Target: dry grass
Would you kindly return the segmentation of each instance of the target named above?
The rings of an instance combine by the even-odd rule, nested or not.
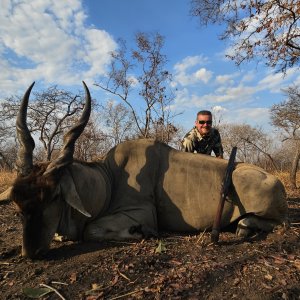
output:
[[[16,177],[16,172],[4,171],[0,171],[0,193],[4,192],[7,188],[11,186],[12,183]]]
[[[289,198],[300,198],[300,188],[296,189],[293,189],[291,186],[289,178],[289,173],[287,172],[278,172],[273,174],[280,179],[280,181],[284,184],[287,194]],[[297,187],[300,187],[300,172],[297,172],[296,183],[297,183]]]

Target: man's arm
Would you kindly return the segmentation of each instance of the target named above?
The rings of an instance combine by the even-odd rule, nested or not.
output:
[[[185,136],[182,141],[182,145],[181,149],[183,152],[187,152],[194,153],[195,148],[194,145],[194,136],[192,130],[185,135]]]
[[[215,129],[215,141],[213,149],[213,151],[215,154],[217,158],[223,158],[223,148],[221,140],[221,137],[218,130]]]
[[[189,138],[184,138],[182,142],[182,146],[181,150],[184,152],[188,152],[192,153],[194,152],[194,148],[192,140],[188,139]]]

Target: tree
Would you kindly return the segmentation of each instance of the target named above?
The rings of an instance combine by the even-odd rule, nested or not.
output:
[[[1,139],[0,144],[0,169],[5,170],[13,170],[14,166],[14,163],[16,159],[17,153],[16,148],[16,144],[14,141]]]
[[[285,73],[287,68],[299,65],[300,53],[300,30],[299,26],[300,10],[300,2],[297,0],[228,0],[191,0],[191,14],[199,19],[200,25],[205,25],[219,23],[225,24],[225,30],[220,37],[221,40],[228,39],[232,42],[232,52],[227,56],[239,65],[245,60],[260,59],[265,59],[267,66],[276,67],[281,71]]]
[[[281,172],[290,172],[294,155],[295,153],[295,146],[292,140],[286,140],[286,141],[279,143],[274,150],[273,155],[272,155],[277,164],[278,165]]]
[[[74,158],[79,159],[85,161],[90,161],[98,159],[102,157],[110,149],[110,145],[108,145],[107,139],[105,134],[100,128],[97,123],[95,119],[96,119],[94,112],[90,118],[90,119],[83,132],[77,140],[76,143],[74,155]]]
[[[162,117],[153,122],[153,126],[149,136],[167,144],[171,144],[176,143],[176,141],[178,137],[178,132],[182,133],[177,126],[170,122],[165,122],[164,118]]]
[[[300,93],[300,89],[295,86],[290,86],[286,89],[283,89],[283,93],[286,95],[286,99],[278,104],[274,104],[270,109],[271,119],[272,125],[280,129],[283,134],[283,141],[292,141],[295,150],[294,152],[294,156],[290,172],[290,180],[292,187],[296,188],[296,175],[300,157]]]
[[[170,105],[174,98],[173,94],[169,89],[169,85],[171,81],[171,74],[164,68],[167,61],[166,56],[161,53],[164,43],[164,38],[158,33],[153,34],[139,33],[135,35],[136,49],[128,51],[124,40],[119,40],[119,49],[112,53],[112,60],[108,77],[95,85],[117,97],[122,100],[131,112],[134,122],[137,136],[147,138],[152,137],[155,132],[155,127],[162,122],[164,130],[169,130],[172,118],[170,111]],[[169,132],[165,134],[169,137]]]
[[[0,109],[0,168],[5,169],[12,170],[14,167],[14,163],[16,160],[17,153],[16,132],[15,123],[18,106],[18,100],[15,96],[10,98],[1,100]]]
[[[60,90],[55,86],[53,86],[44,91],[32,93],[36,97],[30,101],[28,112],[28,120],[29,128],[33,133],[37,132],[39,136],[39,139],[42,144],[46,154],[46,160],[50,161],[54,150],[56,150],[58,145],[60,147],[62,140],[62,136],[74,123],[72,116],[78,114],[79,111],[83,109],[83,106],[81,102],[81,97],[78,95],[74,95],[70,92],[64,90]]]
[[[43,159],[50,160],[55,150],[59,149],[62,142],[62,136],[75,122],[73,117],[76,117],[83,107],[80,95],[74,95],[70,92],[58,89],[54,86],[40,92],[36,92],[32,94],[28,108],[27,124],[34,137],[38,137],[45,154]],[[6,136],[11,133],[11,137],[15,137],[15,121],[18,110],[21,97],[13,96],[3,101],[2,105],[2,109],[0,113],[0,119],[6,121],[1,125],[5,127],[7,132]]]
[[[277,166],[273,158],[270,153],[271,148],[272,144],[265,133],[259,128],[255,128],[247,124],[227,124],[220,128],[222,138],[222,142],[224,147],[224,152],[230,153],[233,146],[238,146],[237,158],[238,160],[258,165],[265,168],[267,167],[267,161],[271,162],[272,169],[277,170]]]
[[[104,105],[100,105],[101,109],[101,114],[102,126],[108,144],[110,148],[120,143],[133,137],[135,133],[134,128],[134,118],[131,110],[127,108],[124,104],[120,103],[115,103],[111,100],[105,103]]]

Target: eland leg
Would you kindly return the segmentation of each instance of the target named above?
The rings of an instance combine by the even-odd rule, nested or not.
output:
[[[157,236],[157,219],[154,207],[151,211],[148,206],[148,209],[139,208],[123,209],[125,210],[120,209],[115,213],[108,215],[102,217],[93,221],[87,225],[84,231],[84,240],[91,241],[114,240],[139,239],[150,236]]]
[[[239,237],[250,237],[259,232],[263,232],[268,233],[266,232],[271,232],[278,223],[274,221],[255,216],[256,215],[249,215],[244,218],[238,222],[236,233]]]

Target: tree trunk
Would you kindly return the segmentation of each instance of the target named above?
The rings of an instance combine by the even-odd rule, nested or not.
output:
[[[290,174],[290,181],[292,188],[297,188],[296,179],[297,172],[299,160],[300,158],[300,146],[299,142],[297,142],[297,146],[296,151],[292,164]]]

